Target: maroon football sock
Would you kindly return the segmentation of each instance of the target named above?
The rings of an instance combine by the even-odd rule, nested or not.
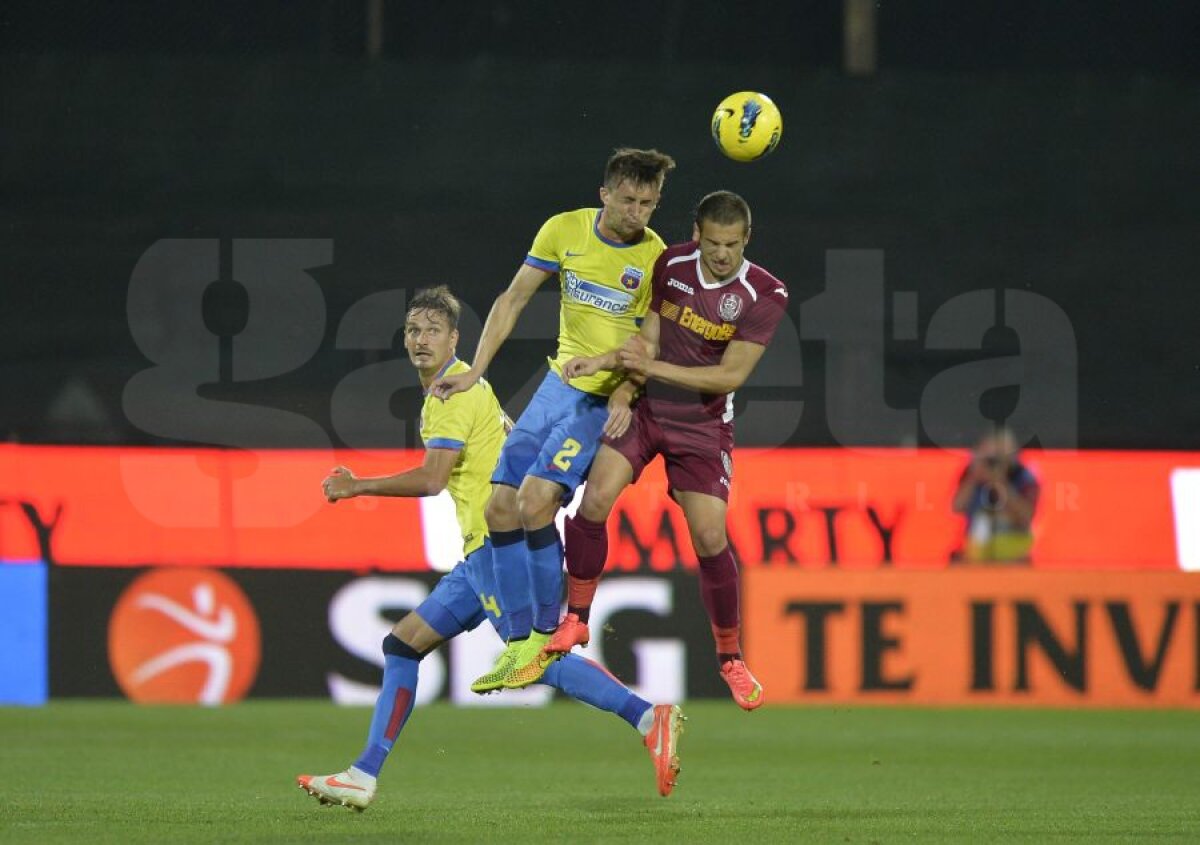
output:
[[[605,522],[594,522],[577,514],[566,519],[564,533],[566,566],[568,573],[568,612],[577,614],[583,623],[588,621],[592,599],[605,565],[608,551],[608,541],[607,528]]]
[[[731,656],[740,654],[738,643],[738,634],[740,629],[738,568],[731,549],[728,545],[720,553],[709,557],[699,557],[699,574],[702,597],[714,634],[718,653],[727,659]]]

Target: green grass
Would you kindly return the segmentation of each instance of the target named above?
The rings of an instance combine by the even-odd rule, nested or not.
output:
[[[544,709],[456,709],[443,705],[418,709],[387,766],[375,804],[365,814],[320,807],[292,784],[298,772],[328,773],[344,767],[358,752],[370,713],[316,702],[253,702],[226,709],[141,708],[118,702],[70,702],[37,709],[0,709],[0,841],[11,842],[645,842],[1108,842],[1200,840],[1200,712],[764,708],[749,715],[722,700],[684,707],[691,718],[681,745],[683,768],[680,785],[668,800],[657,797],[651,766],[636,734],[621,721],[567,702]]]

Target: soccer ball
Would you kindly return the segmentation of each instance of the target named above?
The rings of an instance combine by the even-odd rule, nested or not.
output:
[[[711,134],[719,149],[729,158],[744,162],[756,160],[772,152],[778,144],[782,130],[782,117],[778,108],[770,98],[761,93],[745,91],[732,94],[720,102],[712,117]]]

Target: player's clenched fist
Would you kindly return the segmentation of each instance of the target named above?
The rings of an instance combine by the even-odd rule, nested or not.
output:
[[[648,365],[652,358],[649,347],[639,335],[634,335],[628,339],[618,352],[619,361],[622,368],[628,371],[641,374],[645,374]]]
[[[357,495],[356,483],[358,479],[349,469],[343,466],[337,466],[322,483],[322,490],[327,500],[331,503],[347,498],[351,498]]]
[[[430,390],[431,394],[439,399],[444,400],[457,393],[465,392],[478,382],[480,377],[469,372],[446,375],[434,382]]]
[[[562,368],[562,379],[564,383],[568,383],[573,379],[592,375],[604,369],[600,357],[576,357],[569,360]]]

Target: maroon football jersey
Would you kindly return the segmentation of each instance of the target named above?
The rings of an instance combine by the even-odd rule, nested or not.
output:
[[[650,309],[658,314],[660,327],[659,358],[668,363],[691,367],[718,365],[730,341],[735,340],[767,345],[785,311],[787,300],[787,286],[764,269],[746,260],[730,279],[714,285],[703,281],[699,245],[693,241],[669,247],[660,257],[655,266]],[[654,414],[678,419],[719,418],[728,423],[733,417],[733,394],[709,394],[686,390],[652,380],[647,384],[646,397]]]

